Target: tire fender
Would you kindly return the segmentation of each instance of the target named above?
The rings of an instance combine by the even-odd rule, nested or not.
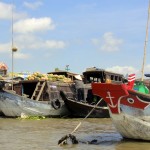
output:
[[[61,107],[61,103],[60,103],[59,99],[53,99],[51,102],[52,107],[55,109],[59,109]]]

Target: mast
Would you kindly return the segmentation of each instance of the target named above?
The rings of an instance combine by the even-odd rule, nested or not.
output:
[[[142,69],[141,73],[142,71],[142,76],[141,81],[143,81],[144,77],[144,68],[146,60],[146,50],[148,39],[148,29],[149,25],[150,13],[150,0],[149,1],[148,12],[148,16],[146,28],[146,35],[144,47],[144,53],[143,60]]]
[[[14,4],[13,0],[12,1],[12,16],[11,20],[12,24],[12,44],[11,51],[13,47],[13,4]],[[12,91],[13,89],[13,75],[14,77],[13,70],[13,62],[14,64],[13,59],[13,50],[12,52]]]
[[[11,49],[12,53],[12,91],[13,89],[13,84],[14,70],[14,52],[18,51],[17,50],[16,46],[15,48],[14,45],[14,32],[13,34],[14,30],[14,26],[13,28],[14,20],[13,9],[14,5],[14,1],[12,0],[12,16],[11,20],[12,24],[12,45]]]

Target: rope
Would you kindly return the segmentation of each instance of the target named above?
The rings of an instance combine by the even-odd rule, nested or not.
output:
[[[80,126],[85,119],[89,117],[89,116],[93,111],[100,103],[102,101],[102,97],[98,102],[91,110],[86,116],[86,117],[82,119],[83,120],[79,122],[79,123],[74,129],[71,133],[72,135],[75,131],[76,133],[76,131]],[[66,141],[69,136],[65,136],[67,137],[59,143],[59,147],[64,141]],[[69,133],[69,135],[70,135],[70,134]]]
[[[99,104],[101,102],[102,98],[98,101],[98,102],[91,110],[87,115],[85,118],[84,117],[80,123],[79,121],[79,123],[76,127],[71,133],[72,134],[77,130],[85,119],[89,117],[89,116]]]

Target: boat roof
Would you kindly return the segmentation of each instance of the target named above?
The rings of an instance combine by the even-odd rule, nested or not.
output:
[[[61,75],[79,75],[76,73],[74,73],[66,71],[55,71],[53,72],[49,72],[46,74],[50,74]]]
[[[115,73],[111,71],[107,71],[103,69],[94,67],[90,68],[87,68],[85,72],[83,72],[83,77],[86,73],[87,74],[95,73],[93,74],[98,73],[96,74],[101,73],[109,74],[116,75],[123,76],[123,74]]]
[[[40,81],[38,80],[22,80],[17,83],[20,83],[22,84],[27,83],[36,83]]]
[[[60,75],[64,75],[66,77],[70,77],[75,79],[82,80],[82,75],[79,74],[66,71],[62,71],[58,70],[60,71],[49,72],[46,74]]]

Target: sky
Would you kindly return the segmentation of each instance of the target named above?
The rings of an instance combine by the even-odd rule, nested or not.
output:
[[[95,67],[115,72],[125,74],[136,73],[137,77],[141,75],[141,71],[143,60],[146,31],[146,27],[148,15],[148,0],[131,0],[129,1],[123,0],[50,0],[0,0],[0,47],[0,62],[4,62],[8,67],[8,72],[12,72],[12,46],[17,47],[18,51],[14,53],[13,59],[14,63],[14,72],[37,72],[45,73],[53,71],[57,68],[61,70],[65,70],[66,66],[69,65],[70,72],[82,74],[86,68]],[[150,47],[148,39],[146,51],[145,73],[150,73]]]

